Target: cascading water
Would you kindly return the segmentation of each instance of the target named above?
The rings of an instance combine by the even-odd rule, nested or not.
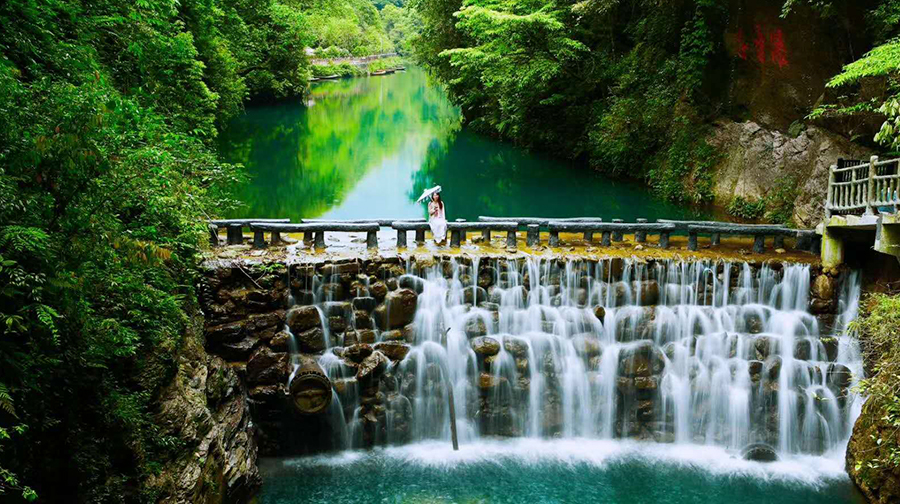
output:
[[[322,318],[327,351],[318,360],[336,388],[331,420],[338,432],[336,448],[450,438],[448,387],[453,387],[460,443],[484,436],[631,438],[668,442],[710,444],[736,450],[752,443],[766,443],[782,453],[824,453],[845,444],[862,400],[852,392],[853,381],[863,373],[856,341],[841,333],[855,313],[859,291],[858,275],[850,274],[844,280],[834,334],[809,312],[810,267],[806,265],[663,261],[558,259],[530,257],[522,259],[448,258],[424,266],[412,260],[372,284],[366,274],[352,280],[351,303],[335,301],[337,278],[312,283],[317,309]],[[396,327],[390,297],[406,289],[417,295],[411,323]],[[328,325],[343,316],[347,330],[327,332]],[[374,354],[404,348],[400,353],[373,363]],[[383,282],[389,292],[377,293]],[[369,329],[376,320],[382,330]]]

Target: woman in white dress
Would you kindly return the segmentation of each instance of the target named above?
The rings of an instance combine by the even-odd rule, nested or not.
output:
[[[436,192],[431,196],[431,200],[428,205],[428,209],[430,220],[430,227],[432,231],[433,237],[436,243],[442,243],[446,240],[447,223],[445,213],[444,205],[441,199],[439,192]]]

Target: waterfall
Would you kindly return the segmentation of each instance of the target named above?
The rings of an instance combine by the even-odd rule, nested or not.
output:
[[[405,340],[410,348],[405,357],[389,366],[376,391],[385,399],[367,400],[340,357],[342,349],[325,330],[328,351],[318,361],[341,390],[337,428],[345,430],[339,437],[358,447],[367,404],[384,404],[376,413],[386,416],[377,441],[394,443],[449,438],[448,387],[453,387],[459,435],[462,444],[487,436],[627,438],[664,442],[707,444],[737,450],[751,443],[767,443],[783,454],[802,453],[819,454],[844,446],[862,402],[852,389],[863,369],[856,341],[844,332],[857,310],[860,277],[853,272],[843,278],[834,332],[809,312],[810,266],[798,264],[751,264],[716,261],[654,261],[648,264],[636,259],[470,258],[447,257],[424,264],[409,260],[399,267],[399,288],[415,286],[418,294],[415,313]],[[336,292],[327,281],[312,286],[325,327]],[[375,342],[396,341],[398,331],[381,328]],[[368,279],[349,297],[370,295]]]

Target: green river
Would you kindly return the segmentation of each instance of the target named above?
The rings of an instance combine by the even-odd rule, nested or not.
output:
[[[413,66],[405,72],[379,77],[348,79],[315,83],[306,102],[298,101],[250,107],[222,134],[220,148],[228,161],[245,164],[252,178],[247,184],[236,189],[235,197],[247,204],[230,217],[287,218],[294,220],[318,217],[345,219],[426,217],[425,206],[414,202],[423,189],[440,183],[449,219],[476,219],[479,215],[564,217],[595,216],[611,219],[703,217],[703,212],[665,203],[638,184],[610,180],[583,166],[527,151],[460,128],[460,115],[440,88],[429,84],[424,71]]]

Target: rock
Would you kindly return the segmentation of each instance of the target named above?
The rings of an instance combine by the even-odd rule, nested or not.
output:
[[[756,443],[745,446],[741,451],[741,459],[759,462],[771,462],[778,461],[779,458],[775,449],[768,445],[761,443]]]
[[[654,376],[647,377],[643,377],[639,376],[634,379],[634,385],[636,389],[641,390],[656,390],[658,387],[658,379]]]
[[[368,344],[355,344],[344,348],[343,357],[352,361],[358,364],[361,363],[373,353],[373,347]]]
[[[525,358],[528,354],[528,344],[526,340],[517,337],[509,336],[504,336],[503,341],[503,346],[506,351],[518,358]]]
[[[424,281],[420,278],[409,274],[405,274],[400,276],[398,280],[398,284],[400,288],[404,288],[412,290],[418,294],[421,294],[424,289]]]
[[[374,283],[370,285],[369,290],[370,293],[375,300],[380,303],[384,300],[388,292],[388,289],[384,282],[378,282]]]
[[[849,387],[852,381],[852,372],[848,367],[841,364],[833,363],[829,365],[827,373],[827,381],[828,385],[839,390],[844,390]]]
[[[360,363],[356,378],[359,383],[365,387],[377,380],[384,372],[389,362],[388,358],[382,352],[374,352],[366,358]]]
[[[347,321],[342,317],[331,316],[333,317],[328,317],[328,322],[329,330],[333,333],[340,333],[344,332],[347,328]]]
[[[835,296],[836,289],[834,280],[830,275],[821,274],[816,277],[811,290],[814,297],[825,300],[832,300]]]
[[[650,306],[658,304],[659,298],[659,286],[657,282],[653,280],[648,281],[635,282],[634,288],[636,293],[639,291],[640,296],[638,301],[641,306]]]
[[[376,321],[381,328],[386,329],[394,329],[407,325],[413,321],[415,314],[417,302],[417,296],[415,292],[409,289],[402,289],[389,293],[386,297],[384,303],[376,308],[374,314]]]
[[[353,312],[353,320],[355,325],[357,329],[374,329],[374,322],[370,316],[369,312],[362,310],[357,310]]]
[[[342,284],[338,283],[326,283],[320,287],[322,298],[327,301],[341,301],[345,299],[346,294]]]
[[[483,319],[479,317],[472,317],[466,322],[465,331],[468,338],[473,338],[481,336],[486,335],[488,331],[485,323]]]
[[[476,286],[477,287],[466,287],[463,292],[464,302],[475,305],[487,301],[488,297],[487,292],[484,288]]]
[[[246,361],[259,342],[257,338],[249,336],[239,341],[232,343],[223,343],[215,347],[215,353],[228,360],[233,361]]]
[[[825,353],[827,361],[836,361],[839,351],[839,340],[835,337],[824,337],[820,339],[820,342],[824,348]]]
[[[480,373],[478,381],[478,386],[482,391],[489,390],[495,388],[500,385],[502,379],[500,377],[487,373]]]
[[[794,353],[794,358],[801,360],[809,360],[811,353],[811,342],[806,339],[800,339],[802,340],[795,341],[793,355]]]
[[[652,342],[644,341],[633,346],[624,348],[620,351],[619,360],[619,375],[624,377],[645,376],[658,375],[663,371],[665,359],[660,350],[655,347]]]
[[[767,336],[759,336],[754,341],[754,347],[756,354],[757,360],[764,360],[771,354],[777,353],[777,341]]]
[[[299,347],[300,351],[304,353],[316,353],[324,351],[326,344],[324,333],[322,329],[317,327],[300,333],[294,333]]]
[[[289,344],[291,335],[285,331],[280,331],[268,342],[269,346],[274,350],[280,352],[287,352],[289,349]]]
[[[362,297],[357,297],[352,300],[352,305],[354,309],[369,312],[373,311],[377,307],[378,301],[373,297],[364,296]]]
[[[602,306],[595,306],[593,309],[594,314],[596,318],[602,322],[604,321],[606,312],[604,307]]]
[[[498,354],[500,350],[500,342],[491,337],[483,336],[481,337],[477,337],[471,340],[470,344],[475,353],[481,357],[493,356]]]
[[[318,309],[314,306],[297,306],[288,311],[286,317],[286,322],[292,333],[296,335],[300,333],[316,327],[321,327],[321,319]]]
[[[389,278],[385,280],[385,284],[389,291],[394,291],[400,288],[398,282],[396,278]]]
[[[786,250],[783,248],[778,248],[774,251],[778,254],[782,254],[786,253]]]
[[[584,333],[576,335],[571,339],[576,352],[581,356],[590,358],[598,355],[602,352],[602,347],[599,339],[595,337],[592,333]]]
[[[776,355],[768,358],[765,362],[765,372],[766,376],[769,381],[777,382],[781,371],[782,365],[782,358]]]
[[[764,367],[764,363],[759,360],[751,360],[748,364],[748,371],[752,382],[758,382],[761,378]]]
[[[409,345],[395,341],[384,341],[375,344],[374,348],[382,353],[392,361],[401,361],[406,357],[410,350]]]
[[[250,358],[247,364],[247,382],[253,384],[276,384],[286,382],[288,371],[288,357],[287,353],[281,352],[276,352],[265,346],[260,346],[253,354]]]
[[[357,331],[357,336],[359,343],[374,344],[376,340],[376,332],[373,330],[366,329],[362,329]]]
[[[350,303],[345,301],[339,302],[332,301],[323,303],[322,310],[326,317],[333,317],[346,318],[351,311],[351,307]]]

